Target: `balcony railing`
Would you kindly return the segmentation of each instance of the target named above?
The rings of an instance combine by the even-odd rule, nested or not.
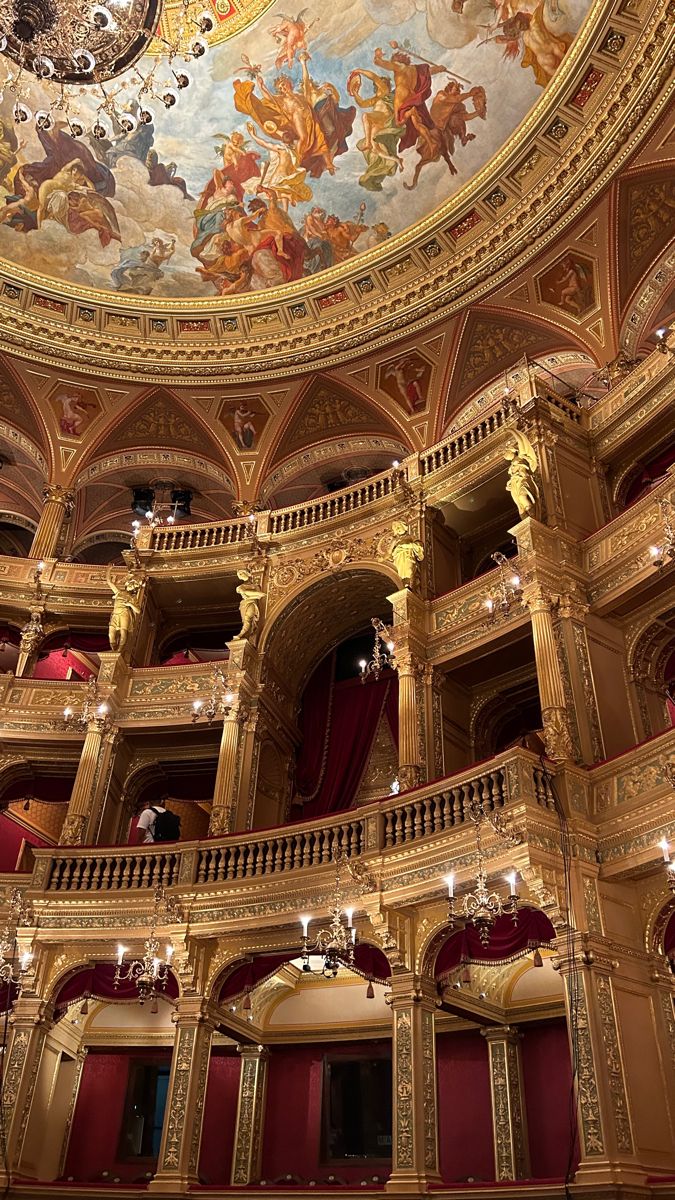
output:
[[[486,813],[504,808],[509,802],[528,796],[533,803],[548,810],[555,807],[548,776],[536,757],[519,749],[502,754],[488,764],[432,784],[395,799],[391,797],[350,812],[256,834],[242,834],[162,848],[134,847],[37,850],[34,885],[51,893],[113,892],[184,885],[199,885],[276,877],[296,870],[326,865],[340,852],[347,858],[396,850],[460,827],[468,821],[472,806],[479,803]]]

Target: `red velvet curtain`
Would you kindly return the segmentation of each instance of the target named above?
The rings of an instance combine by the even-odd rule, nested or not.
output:
[[[15,821],[7,813],[0,813],[0,872],[15,872],[22,843],[24,841],[33,846],[46,846],[50,844]]]
[[[540,1022],[532,1022],[521,1028],[524,1036],[521,1043],[522,1061],[532,1177],[537,1179],[558,1180],[565,1178],[569,1164],[571,1139],[575,1137],[572,1073],[567,1027],[564,1018]],[[573,1154],[573,1166],[578,1162],[578,1154]]]
[[[121,982],[116,989],[114,985],[115,964],[98,962],[78,971],[63,982],[55,998],[55,1007],[57,1019],[63,1016],[69,1004],[84,998],[94,998],[102,1000],[136,1000],[138,996],[136,984],[128,981]],[[164,993],[173,1000],[178,996],[178,986],[175,977],[170,972]]]
[[[241,1066],[239,1055],[222,1047],[213,1047],[210,1059],[205,1100],[199,1164],[199,1175],[206,1185],[229,1186],[230,1179]]]
[[[251,990],[264,980],[276,973],[282,965],[300,956],[300,937],[297,947],[275,953],[257,955],[234,966],[222,984],[218,999],[222,1003]],[[357,972],[370,979],[384,981],[390,977],[391,969],[389,962],[384,954],[379,948],[368,943],[360,943],[355,947],[354,964]]]
[[[439,1164],[443,1183],[450,1184],[464,1182],[471,1178],[476,1181],[495,1181],[489,1058],[486,1040],[476,1031],[438,1032],[436,1039],[437,1072],[438,1084]]]
[[[106,1053],[91,1049],[85,1059],[73,1120],[64,1177],[72,1176],[77,1180],[90,1181],[113,1166],[117,1154],[129,1073],[130,1055],[126,1053]]]
[[[296,763],[296,788],[298,793],[308,801],[314,798],[322,782],[325,771],[328,742],[330,731],[334,678],[335,653],[327,656],[314,671],[304,691],[300,721],[302,740]]]
[[[33,679],[58,680],[75,679],[83,681],[88,681],[94,675],[94,671],[77,654],[70,650],[65,650],[65,656],[63,650],[53,650],[38,660],[34,667],[32,675]]]
[[[508,962],[540,946],[549,944],[556,936],[554,927],[544,913],[535,908],[521,908],[516,925],[511,916],[506,914],[497,918],[491,932],[489,945],[483,946],[475,928],[471,925],[450,935],[441,948],[436,959],[435,978],[440,981],[460,965],[471,962],[482,963]]]
[[[391,678],[383,676],[377,681],[368,681],[364,686],[358,678],[334,685],[331,722],[324,776],[316,798],[302,807],[302,820],[348,810],[353,803],[367,765],[373,742],[391,684]]]

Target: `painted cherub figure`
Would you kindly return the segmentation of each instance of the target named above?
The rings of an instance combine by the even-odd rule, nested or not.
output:
[[[407,524],[403,520],[397,519],[392,522],[392,531],[395,535],[395,539],[390,551],[394,566],[405,588],[412,588],[416,578],[419,563],[424,560],[424,549],[421,543],[412,536]]]
[[[250,572],[245,569],[239,569],[236,576],[242,581],[235,591],[242,597],[239,608],[242,624],[240,632],[235,636],[234,640],[247,640],[254,641],[260,621],[260,609],[259,602],[265,597],[265,592],[257,587]]]
[[[107,582],[113,594],[113,606],[109,624],[109,641],[111,650],[116,652],[123,650],[133,629],[134,624],[141,611],[139,603],[143,582],[134,573],[128,573],[120,588],[112,581],[110,567],[107,574]]]

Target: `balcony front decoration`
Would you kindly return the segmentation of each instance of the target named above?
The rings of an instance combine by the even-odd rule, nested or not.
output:
[[[201,58],[208,49],[207,35],[215,28],[215,16],[199,7],[205,0],[183,0],[170,24],[162,20],[163,0],[109,0],[109,6],[89,0],[0,0],[0,85],[12,101],[12,117],[18,126],[33,121],[42,135],[61,129],[77,140],[88,132],[99,141],[132,134],[139,126],[154,123],[153,101],[169,111],[176,105],[180,93],[192,82],[185,65]],[[41,85],[34,101],[36,80]],[[139,61],[152,49],[152,57]]]
[[[112,725],[108,703],[100,699],[96,677],[92,676],[87,683],[84,700],[80,711],[76,712],[72,706],[66,706],[63,711],[63,719],[59,724],[60,728],[86,732],[93,723],[101,732],[105,732]]]
[[[170,901],[166,898],[163,887],[159,886],[155,889],[154,904],[150,932],[143,944],[143,956],[137,959],[126,960],[127,948],[123,944],[118,944],[116,969],[113,982],[116,990],[123,983],[135,984],[141,1006],[150,999],[152,1012],[157,1012],[157,997],[165,991],[170,974],[174,948],[171,942],[166,943],[164,957],[160,953],[160,944],[156,931],[159,924],[178,919],[179,915]]]
[[[488,946],[495,921],[503,915],[512,915],[514,924],[518,923],[519,898],[517,888],[517,873],[514,869],[505,876],[509,886],[509,895],[505,898],[489,885],[482,840],[482,828],[486,820],[499,835],[512,844],[517,844],[518,836],[511,833],[495,813],[486,814],[481,804],[474,804],[469,815],[475,827],[476,847],[476,867],[474,887],[460,896],[456,896],[454,872],[444,877],[448,890],[448,924],[452,930],[470,925],[474,927],[483,946]]]
[[[21,892],[14,888],[11,894],[6,924],[0,936],[0,984],[10,992],[15,989],[20,989],[22,980],[31,966],[33,955],[29,952],[19,953],[18,939],[17,935],[19,927],[26,919],[27,914]]]
[[[330,910],[331,918],[329,926],[320,930],[311,941],[309,934],[310,915],[300,916],[302,931],[302,969],[304,973],[320,975],[332,981],[336,978],[341,967],[350,968],[354,966],[354,952],[356,944],[356,929],[354,925],[354,908],[345,907],[341,881],[342,877],[343,857],[339,852],[335,859],[336,869],[333,901]],[[312,957],[320,957],[322,966],[318,969],[312,966]]]
[[[652,564],[658,568],[662,568],[669,562],[675,560],[675,526],[673,520],[673,506],[668,499],[662,499],[659,505],[663,524],[664,536],[660,543],[650,546],[649,551]]]

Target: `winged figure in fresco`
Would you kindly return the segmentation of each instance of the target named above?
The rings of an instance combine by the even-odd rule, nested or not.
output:
[[[302,65],[302,77],[297,91],[289,75],[281,74],[275,79],[272,92],[265,82],[259,68],[245,64],[248,75],[255,73],[255,78],[234,81],[234,101],[237,111],[249,117],[263,134],[292,147],[299,167],[303,169],[313,178],[319,178],[326,170],[330,175],[335,173],[334,158],[348,150],[347,140],[351,132],[356,111],[353,106],[347,109],[340,107],[338,91],[331,82],[319,84],[310,77],[308,67],[309,56],[305,50],[298,55]]]
[[[520,66],[525,69],[532,68],[536,83],[542,87],[546,86],[556,71],[573,40],[573,34],[561,31],[557,33],[551,28],[550,21],[557,21],[560,15],[557,0],[536,0],[531,4],[526,0],[496,0],[495,9],[496,22],[484,27],[486,34],[484,43],[492,40],[504,46],[504,59],[513,60],[522,54]]]
[[[289,69],[293,66],[297,53],[308,50],[306,40],[306,34],[316,22],[316,20],[307,25],[304,18],[309,9],[305,8],[294,18],[281,14],[278,22],[270,31],[280,49],[274,64],[278,70],[285,64]]]

